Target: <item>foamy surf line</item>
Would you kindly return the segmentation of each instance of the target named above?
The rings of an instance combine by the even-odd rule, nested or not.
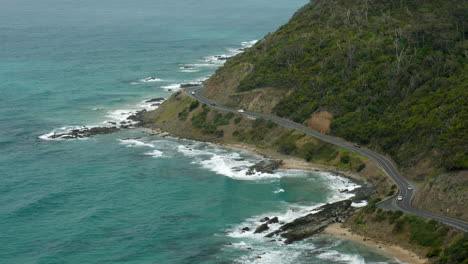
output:
[[[117,129],[123,129],[132,128],[139,123],[130,118],[142,111],[149,111],[157,109],[164,101],[166,99],[160,98],[156,98],[142,101],[134,105],[129,105],[128,109],[121,109],[111,110],[107,112],[106,117],[111,118],[101,122],[101,124],[84,125],[76,126],[65,126],[58,128],[54,129],[50,132],[39,136],[38,138],[44,140],[63,140],[86,139],[90,136],[84,138],[78,137],[71,137],[70,135],[76,134],[76,131],[85,132],[86,130],[90,130],[94,128],[98,128],[109,129],[113,128]],[[101,108],[94,108],[97,109],[103,109]]]
[[[274,216],[278,217],[279,223],[275,223],[269,224],[271,230],[276,230],[282,225],[281,222],[285,223],[293,221],[298,218],[314,212],[319,212],[315,210],[327,203],[332,203],[352,198],[355,194],[348,192],[342,192],[343,188],[347,188],[351,191],[361,186],[343,177],[325,172],[320,172],[315,174],[318,176],[325,182],[326,182],[330,193],[326,199],[326,201],[321,203],[313,203],[309,206],[294,204],[287,204],[285,210],[278,212],[270,212],[258,215],[245,220],[244,222],[228,231],[228,236],[235,238],[254,238],[264,240],[264,234],[255,234],[251,232],[243,232],[242,228],[247,227],[251,230],[255,230],[256,227],[262,223],[259,223],[259,219],[263,219]],[[297,175],[302,175],[303,177],[307,177],[308,171],[292,170]],[[273,193],[285,192],[285,189],[279,189]]]
[[[245,51],[246,49],[251,47],[256,44],[259,40],[253,40],[249,41],[244,41],[240,43],[242,47],[236,48],[226,48],[227,53],[220,54],[207,56],[203,58],[203,60],[199,63],[185,64],[181,64],[179,68],[179,72],[184,72],[191,73],[200,71],[200,68],[212,67],[217,68],[225,64],[226,61],[235,56]]]
[[[260,180],[265,179],[280,178],[285,176],[284,173],[273,173],[275,174],[256,172],[252,174],[248,174],[249,167],[250,167],[265,159],[251,155],[241,155],[242,152],[233,152],[230,150],[225,149],[212,144],[201,143],[197,143],[192,146],[180,145],[177,147],[177,151],[182,154],[193,158],[192,164],[196,164],[215,173],[237,180]]]
[[[157,82],[161,82],[165,80],[155,77],[150,77],[152,76],[148,77],[147,77],[131,83],[132,84],[146,83]]]
[[[72,133],[73,130],[81,129],[84,127],[88,128],[99,127],[110,127],[114,126],[120,128],[132,128],[138,123],[128,119],[130,116],[134,115],[143,110],[149,111],[157,109],[162,102],[159,103],[143,101],[135,105],[130,105],[126,108],[112,110],[108,111],[106,117],[111,119],[103,121],[101,126],[96,124],[88,125],[65,126],[54,129],[48,133],[38,136],[39,139],[46,140],[59,140],[82,139],[87,139],[87,137],[83,138],[71,138],[66,135]],[[184,64],[179,68],[180,71],[187,72],[198,72],[200,67],[214,67],[216,68],[223,65],[226,60],[242,52],[247,48],[252,47],[258,40],[247,41],[241,42],[241,48],[234,49],[232,48],[227,48],[228,54],[208,56],[204,58],[202,63]],[[182,82],[159,86],[160,88],[170,91],[176,91],[191,86],[200,85],[210,77],[208,76],[192,81]],[[149,76],[130,83],[134,84],[160,82],[164,82],[165,80],[158,77]],[[104,110],[104,107],[96,107],[92,110]],[[65,134],[62,136],[57,136],[57,134]]]
[[[355,195],[349,192],[361,186],[346,178],[326,172],[313,173],[318,175],[322,181],[326,182],[330,193],[324,202],[307,205],[291,204],[284,202],[284,209],[280,211],[264,213],[248,218],[241,223],[226,231],[225,235],[239,241],[231,245],[225,246],[226,251],[230,247],[245,251],[245,255],[238,259],[236,263],[294,263],[300,261],[303,257],[304,252],[315,248],[315,244],[299,242],[291,245],[286,245],[279,239],[266,238],[264,233],[254,233],[253,231],[259,226],[265,223],[264,219],[270,220],[277,217],[278,222],[268,222],[269,231],[273,231],[277,230],[283,225],[308,214],[318,212],[320,207],[326,204],[352,198]],[[321,254],[316,257],[320,259],[333,261],[341,254],[341,257],[350,263],[365,263],[362,257],[352,254],[342,254],[335,251],[329,248],[320,248]],[[311,172],[297,170],[293,170],[297,174],[302,173],[303,176]],[[280,188],[273,192],[277,194],[288,191]],[[268,262],[272,260],[273,258],[274,262]],[[335,243],[341,243],[340,241]]]
[[[74,130],[81,129],[84,127],[91,128],[96,127],[98,126],[78,126],[74,125],[76,126],[65,126],[58,128],[54,129],[50,132],[39,136],[38,138],[44,140],[65,140],[67,139],[63,136],[55,137],[56,135],[70,132]],[[76,138],[82,140],[88,139],[86,138]]]

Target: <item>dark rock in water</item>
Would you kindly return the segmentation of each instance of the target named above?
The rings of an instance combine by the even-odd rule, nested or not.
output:
[[[320,250],[316,250],[308,252],[308,254],[313,255],[321,254],[325,252],[326,251]]]
[[[342,222],[356,210],[351,206],[352,200],[345,200],[334,203],[325,205],[316,209],[320,212],[309,214],[303,217],[298,218],[293,221],[282,226],[277,230],[266,235],[266,237],[271,237],[275,235],[281,235],[281,237],[286,238],[285,243],[289,244],[295,241],[302,240],[320,232],[330,224],[336,222]]]
[[[266,217],[259,220],[261,222],[265,222],[270,220],[270,218],[268,217]]]
[[[274,223],[278,223],[279,221],[278,217],[275,217],[271,219],[266,223],[270,224]]]
[[[143,117],[146,112],[147,112],[146,109],[142,109],[144,110],[138,111],[134,114],[129,116],[127,119],[127,120],[138,121],[136,122],[141,122],[143,121]]]
[[[69,132],[55,134],[51,136],[50,137],[54,139],[76,139],[92,137],[93,136],[103,134],[108,134],[113,133],[119,131],[119,128],[115,127],[94,127],[92,128],[85,127],[78,129],[74,129]]]
[[[354,197],[352,197],[352,199],[353,202],[358,202],[363,200],[367,200],[373,195],[375,191],[375,187],[369,186],[364,185],[354,190],[353,189]]]
[[[250,228],[249,227],[246,227],[242,228],[242,231],[250,231]]]
[[[238,171],[236,172],[241,171],[245,169],[245,166],[240,166],[236,167],[233,167],[232,170],[234,171]]]
[[[227,56],[218,55],[214,56],[216,59],[221,60],[228,60],[232,58],[233,57]]]
[[[248,168],[250,169],[247,171],[247,175],[252,175],[256,173],[256,172],[265,173],[274,173],[283,163],[283,161],[281,160],[270,160],[266,161],[262,161]]]
[[[127,138],[122,139],[124,140],[137,140],[143,138],[141,137],[129,137]]]
[[[256,233],[261,233],[269,229],[268,225],[269,224],[265,223],[256,228],[257,229],[253,232]]]
[[[180,84],[180,87],[183,88],[187,88],[200,86],[200,84],[196,83],[184,83]]]
[[[146,103],[155,102],[161,102],[165,100],[164,98],[156,98],[152,99],[145,101]]]

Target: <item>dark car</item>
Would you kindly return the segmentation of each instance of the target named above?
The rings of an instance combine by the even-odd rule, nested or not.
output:
[[[212,103],[209,104],[212,106],[216,106],[216,104],[212,102]]]

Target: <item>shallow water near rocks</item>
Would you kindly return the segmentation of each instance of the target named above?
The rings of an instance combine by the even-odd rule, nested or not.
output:
[[[0,149],[0,262],[9,263],[395,263],[371,249],[349,242],[318,236],[310,240],[288,246],[266,240],[263,236],[239,232],[245,226],[255,227],[263,216],[278,216],[281,222],[291,220],[324,203],[349,197],[340,188],[351,188],[354,184],[345,179],[328,174],[291,170],[268,174],[246,175],[246,168],[263,159],[248,152],[222,148],[207,143],[149,136],[139,129],[128,129],[112,134],[77,140],[46,140],[49,133],[85,126],[102,126],[112,122],[119,122],[137,110],[150,107],[145,101],[152,98],[168,97],[184,83],[196,82],[204,79],[223,63],[222,56],[232,56],[284,23],[305,1],[260,0],[256,1],[170,1],[166,0],[110,1],[0,0]]]

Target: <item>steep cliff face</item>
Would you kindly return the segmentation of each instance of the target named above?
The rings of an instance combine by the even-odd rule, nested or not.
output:
[[[206,96],[223,105],[259,112],[271,113],[303,123],[314,129],[360,143],[392,157],[407,177],[422,184],[422,190],[452,190],[448,192],[439,191],[437,196],[419,194],[415,201],[421,208],[466,219],[468,212],[463,207],[446,205],[445,198],[452,203],[467,203],[463,193],[468,187],[468,179],[462,177],[454,181],[440,180],[442,175],[462,175],[468,167],[468,81],[467,76],[468,68],[466,30],[467,1],[417,0],[411,1],[389,0],[317,0],[308,4],[297,12],[288,23],[266,37],[249,50],[231,59],[208,80]],[[461,188],[449,188],[450,182],[455,182]]]

